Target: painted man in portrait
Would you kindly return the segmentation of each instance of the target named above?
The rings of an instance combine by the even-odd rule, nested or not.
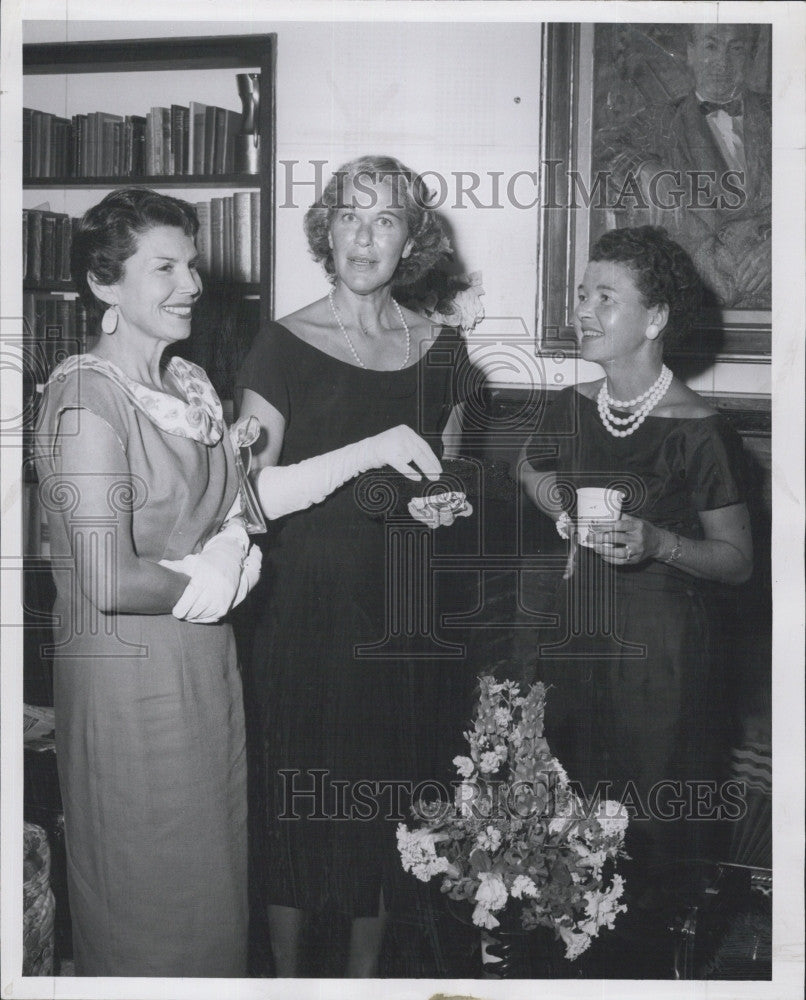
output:
[[[771,288],[770,232],[771,226],[771,103],[768,96],[750,89],[748,79],[757,41],[757,29],[752,25],[702,24],[687,26],[686,60],[691,79],[688,93],[657,103],[650,103],[624,119],[602,123],[594,138],[594,169],[609,171],[609,191],[619,191],[621,203],[616,205],[616,225],[633,225],[645,222],[662,225],[689,250],[718,306],[737,309],[769,309]]]

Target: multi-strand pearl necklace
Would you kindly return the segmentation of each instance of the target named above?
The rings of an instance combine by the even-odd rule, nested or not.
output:
[[[362,368],[367,368],[358,354],[353,345],[344,326],[333,298],[334,292],[332,288],[328,294],[328,298],[332,314],[340,330],[346,341],[350,351],[357,363]],[[411,341],[410,331],[401,308],[395,299],[391,299],[405,330],[406,338],[406,350],[405,357],[398,370],[401,370],[406,367],[410,359]]]
[[[625,437],[635,432],[641,425],[649,414],[661,401],[670,387],[673,377],[671,370],[663,364],[659,377],[648,390],[634,399],[627,401],[614,400],[607,390],[607,380],[603,382],[597,397],[598,412],[605,428],[613,437]],[[634,406],[640,407],[634,412],[624,417],[615,416],[610,410],[625,410]]]

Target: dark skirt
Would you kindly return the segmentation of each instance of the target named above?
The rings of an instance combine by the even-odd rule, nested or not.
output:
[[[622,799],[631,815],[626,844],[628,853],[641,869],[714,852],[723,830],[724,805],[722,801],[723,753],[730,724],[707,601],[707,588],[692,578],[657,563],[628,570],[615,569],[583,549],[572,579],[562,582],[556,593],[559,628],[541,630],[537,661],[541,679],[548,685],[545,730],[551,749],[588,798]]]

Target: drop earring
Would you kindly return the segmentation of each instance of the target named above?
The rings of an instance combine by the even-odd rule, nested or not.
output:
[[[650,323],[647,328],[645,334],[646,338],[650,340],[654,340],[658,338],[660,332],[658,326],[654,323]]]
[[[116,305],[112,305],[107,308],[103,315],[101,323],[101,328],[104,333],[110,335],[114,333],[117,327],[119,315]]]

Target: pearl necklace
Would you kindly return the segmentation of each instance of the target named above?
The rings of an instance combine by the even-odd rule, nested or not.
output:
[[[352,355],[359,366],[364,370],[366,367],[353,345],[344,326],[337,308],[334,301],[334,291],[332,288],[328,294],[328,298],[331,311],[338,326],[346,341]],[[406,322],[401,308],[395,299],[391,299],[392,303],[395,307],[406,334],[406,350],[405,357],[398,370],[401,370],[406,367],[410,359],[411,341],[410,330]]]
[[[648,390],[635,399],[628,401],[621,401],[613,399],[608,392],[606,379],[602,384],[597,397],[598,412],[606,430],[614,437],[625,437],[635,432],[645,420],[647,416],[660,402],[666,394],[671,384],[673,377],[671,370],[664,364],[658,378]],[[615,416],[610,409],[623,409],[640,404],[638,410],[624,417]]]

